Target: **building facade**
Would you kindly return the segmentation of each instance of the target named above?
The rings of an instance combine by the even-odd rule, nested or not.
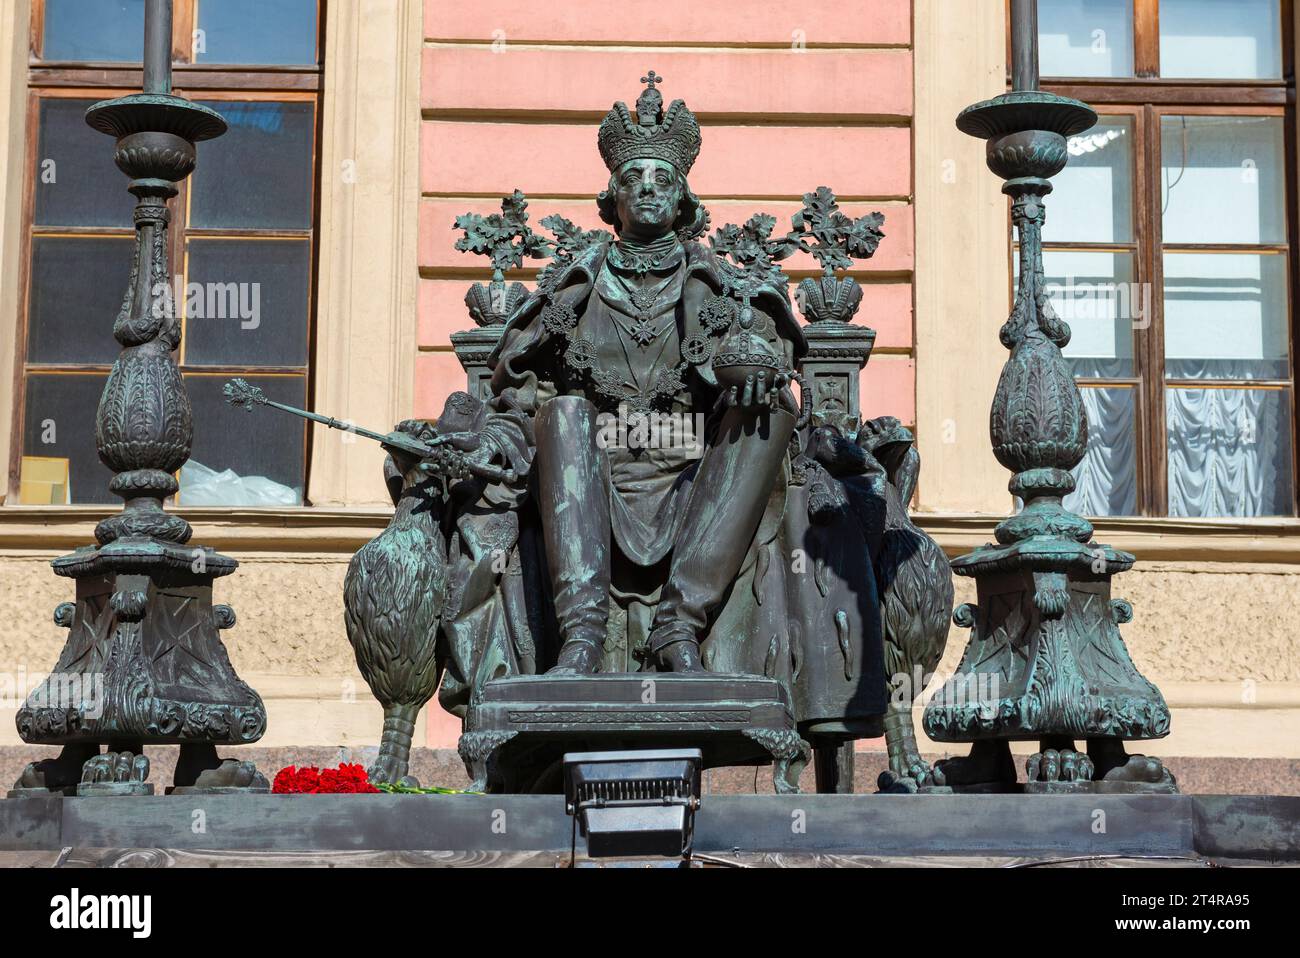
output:
[[[243,567],[217,587],[240,618],[225,634],[236,668],[266,699],[271,725],[260,747],[316,761],[377,743],[381,717],[354,665],[342,624],[342,582],[349,558],[390,516],[379,448],[350,434],[223,406],[219,385],[240,374],[282,401],[381,430],[408,416],[433,417],[465,379],[450,336],[473,325],[463,302],[467,285],[490,275],[485,263],[454,250],[458,213],[491,211],[516,187],[528,193],[532,223],[557,212],[588,229],[600,226],[594,198],[608,178],[595,148],[595,127],[614,99],[634,100],[650,68],[700,116],[705,144],[690,181],[719,226],[766,210],[784,222],[815,186],[832,186],[850,213],[883,212],[885,241],[852,272],[866,292],[857,320],[877,331],[859,395],[864,416],[895,415],[915,430],[924,466],[913,510],[951,556],[983,543],[1015,504],[989,447],[987,414],[1005,353],[996,334],[1009,308],[1015,259],[1000,181],[985,168],[982,145],[954,128],[959,110],[1008,88],[1005,0],[696,3],[689,0],[567,0],[547,5],[491,0],[464,7],[426,0],[175,0],[175,89],[224,113],[231,133],[200,147],[198,170],[173,203],[173,293],[185,316],[181,363],[195,408],[195,446],[175,505],[195,526],[195,540],[239,558]],[[1300,792],[1300,637],[1292,621],[1300,595],[1292,344],[1296,269],[1295,9],[1291,0],[1039,0],[1043,86],[1093,104],[1099,125],[1071,142],[1071,162],[1048,201],[1045,264],[1056,308],[1075,330],[1070,356],[1090,414],[1091,441],[1071,506],[1095,519],[1099,539],[1139,556],[1114,587],[1135,609],[1124,633],[1138,668],[1160,685],[1174,712],[1171,737],[1153,747],[1193,789]],[[0,730],[4,775],[38,751],[19,742],[9,715],[64,641],[49,613],[70,595],[48,560],[93,539],[93,524],[116,507],[93,451],[94,405],[117,350],[110,328],[129,272],[130,201],[106,140],[80,120],[88,103],[140,87],[141,0],[3,0],[0,50],[0,363],[14,372],[0,395],[0,443],[10,467],[0,518],[0,670],[9,677]],[[458,724],[434,705],[425,714],[426,748],[453,749]],[[954,625],[941,672],[952,672],[967,636]],[[973,599],[973,584],[957,580],[958,601]],[[796,282],[814,265],[794,261]]]

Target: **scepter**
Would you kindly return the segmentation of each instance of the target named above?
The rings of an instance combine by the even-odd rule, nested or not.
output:
[[[368,438],[420,460],[433,456],[440,450],[436,448],[451,439],[449,435],[438,435],[427,443],[400,431],[381,433],[347,422],[301,409],[269,399],[261,389],[239,377],[225,383],[223,391],[227,404],[250,411],[256,406],[269,406],[328,427]],[[457,450],[453,450],[459,457],[460,463],[468,474],[493,482],[512,483],[516,477],[515,470],[468,459]]]

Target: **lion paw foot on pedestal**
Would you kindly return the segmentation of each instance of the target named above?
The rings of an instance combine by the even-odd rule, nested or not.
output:
[[[1094,768],[1092,760],[1085,754],[1069,748],[1055,749],[1049,748],[1031,755],[1026,762],[1027,781],[1025,785],[1025,793],[1050,793],[1092,791]]]
[[[1177,780],[1158,758],[1132,754],[1124,765],[1111,769],[1101,780],[1095,783],[1097,792],[1124,793],[1178,793]]]
[[[83,764],[81,781],[76,790],[77,796],[137,796],[154,794],[154,786],[146,782],[151,767],[147,757],[129,750],[104,752],[89,759]]]
[[[800,779],[803,771],[810,759],[809,750],[805,748],[800,754],[792,756],[780,756],[775,758],[773,764],[773,787],[775,793],[781,795],[800,794]]]
[[[968,755],[944,759],[935,763],[931,772],[934,785],[956,792],[978,792],[999,793],[1014,792],[1018,790],[1016,768],[1006,740],[981,740],[973,743],[971,751]]]
[[[900,775],[887,769],[879,774],[877,781],[877,794],[916,794],[919,790],[917,780],[908,775]]]
[[[742,734],[761,745],[771,755],[773,788],[776,794],[798,794],[800,790],[800,779],[803,771],[813,756],[811,746],[792,730],[760,728],[745,728]]]
[[[952,788],[948,786],[942,772],[932,766],[918,755],[912,755],[898,768],[893,768],[883,771],[878,778],[877,785],[878,793],[885,794],[941,793],[952,793]]]
[[[81,780],[83,767],[88,760],[98,754],[99,746],[95,744],[79,743],[64,746],[58,757],[30,763],[26,766],[11,790],[7,793],[7,798],[44,797],[54,794],[74,795]]]
[[[233,759],[223,759],[218,767],[204,770],[198,774],[192,785],[175,786],[169,790],[169,794],[181,794],[204,793],[212,794],[235,793],[267,793],[271,790],[268,780],[256,767],[254,763]]]

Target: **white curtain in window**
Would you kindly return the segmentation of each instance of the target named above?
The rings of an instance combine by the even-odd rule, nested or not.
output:
[[[1289,515],[1291,459],[1289,396],[1285,390],[1211,389],[1166,389],[1169,515],[1191,517]]]
[[[1064,505],[1076,513],[1087,516],[1131,515],[1136,512],[1136,459],[1134,425],[1133,390],[1129,388],[1082,388],[1081,392],[1088,421],[1088,445],[1083,459],[1073,472],[1076,482],[1076,489],[1063,500]]]

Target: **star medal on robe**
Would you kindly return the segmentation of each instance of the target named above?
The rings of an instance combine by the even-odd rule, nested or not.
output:
[[[628,293],[633,306],[637,310],[629,334],[640,349],[645,350],[658,336],[663,330],[652,325],[662,294],[671,281],[671,277],[656,289],[649,289],[629,286],[620,276],[619,281]]]
[[[641,349],[646,349],[657,336],[657,332],[651,325],[653,307],[657,304],[657,297],[653,291],[642,290],[638,289],[631,293],[632,302],[637,312],[630,334],[634,340]]]

